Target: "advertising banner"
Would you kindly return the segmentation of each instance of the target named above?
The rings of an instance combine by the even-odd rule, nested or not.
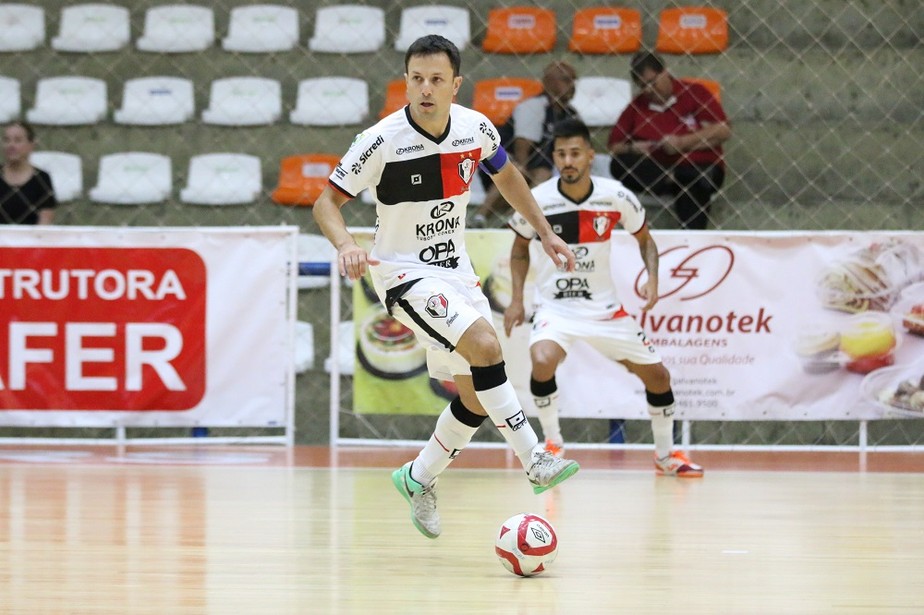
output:
[[[292,227],[220,229],[129,229],[57,227],[48,229],[6,228],[0,231],[0,424],[26,426],[283,426],[291,393],[292,319],[289,314],[292,278],[290,263],[298,230]]]
[[[694,420],[807,420],[924,417],[924,233],[728,233],[652,231],[661,255],[659,282],[661,301],[647,314],[639,310],[643,303],[637,292],[645,278],[637,243],[627,234],[615,234],[612,264],[616,285],[628,312],[640,322],[671,372],[679,418]],[[354,382],[356,413],[438,414],[454,393],[451,383],[434,382],[427,376],[423,351],[403,327],[385,316],[367,283],[354,289],[359,360]],[[648,419],[642,383],[617,363],[610,362],[583,343],[575,346],[557,372],[563,416]],[[528,326],[519,327],[509,339],[502,334],[502,314],[509,297],[510,231],[468,231],[467,247],[493,307],[511,379],[528,414],[533,410],[529,389]],[[547,258],[535,250],[532,259]]]

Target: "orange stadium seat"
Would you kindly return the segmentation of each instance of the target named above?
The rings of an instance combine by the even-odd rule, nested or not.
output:
[[[406,105],[408,102],[406,94],[406,81],[402,78],[390,81],[387,85],[385,99],[383,106],[379,114],[379,118],[381,119]]]
[[[714,96],[717,101],[721,103],[721,86],[717,81],[703,78],[687,77],[683,77],[681,80],[688,83],[697,83],[703,86]]]
[[[472,107],[485,115],[497,126],[501,125],[507,121],[517,104],[522,100],[542,93],[543,89],[541,81],[530,78],[503,77],[499,78],[480,80],[475,83]]]
[[[569,51],[586,54],[605,54],[632,53],[640,49],[642,40],[642,27],[640,11],[634,9],[617,7],[592,7],[578,10],[574,15],[572,33],[569,43]]]
[[[656,51],[673,54],[708,54],[719,53],[727,48],[728,40],[727,14],[724,10],[708,7],[691,7],[664,9],[660,14],[659,29],[656,44]]]
[[[272,200],[278,204],[312,206],[328,183],[328,178],[339,161],[339,156],[331,154],[317,154],[308,154],[294,155],[282,159],[278,184],[271,194]]]
[[[526,6],[517,6],[513,7],[497,8],[489,10],[486,36],[481,47],[485,52],[513,54],[528,53],[543,53],[551,51],[554,47],[556,39],[556,20],[554,12],[549,9]]]

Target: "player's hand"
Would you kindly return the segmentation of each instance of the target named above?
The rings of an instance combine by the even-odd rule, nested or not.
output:
[[[367,252],[355,243],[347,243],[340,247],[338,251],[339,272],[341,276],[345,276],[354,281],[365,275],[368,266],[373,266],[378,265],[380,261],[370,258]]]
[[[553,233],[550,233],[542,238],[542,245],[545,252],[552,260],[556,267],[563,271],[572,272],[575,266],[575,256],[573,252],[561,238]]]
[[[507,336],[509,338],[514,327],[523,324],[525,321],[525,309],[522,301],[513,301],[506,309],[504,313],[504,329]]]
[[[654,307],[659,300],[659,296],[657,280],[649,278],[640,290],[641,297],[647,301],[644,306],[641,307],[642,311],[647,311]]]

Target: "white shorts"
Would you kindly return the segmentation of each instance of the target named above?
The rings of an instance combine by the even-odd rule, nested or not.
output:
[[[420,344],[426,348],[428,370],[432,378],[449,381],[455,375],[469,375],[471,371],[468,362],[454,350],[465,331],[481,317],[493,325],[490,304],[479,286],[471,286],[451,278],[428,277],[419,280],[393,301],[389,301],[392,315],[400,322],[414,332]]]
[[[583,320],[567,317],[545,310],[540,307],[533,320],[530,336],[530,346],[540,341],[547,340],[555,342],[567,353],[575,341],[583,341],[611,360],[624,361],[644,365],[660,363],[661,358],[656,348],[650,341],[643,330],[630,315],[605,321]]]

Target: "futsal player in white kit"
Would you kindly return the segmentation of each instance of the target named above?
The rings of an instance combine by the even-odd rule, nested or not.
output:
[[[411,506],[411,518],[416,528],[427,537],[436,538],[441,532],[436,496],[437,477],[468,444],[487,414],[520,460],[535,493],[541,493],[576,473],[580,465],[548,454],[529,423],[508,380],[498,337],[493,325],[490,308],[466,251],[464,232],[470,184],[479,165],[491,175],[502,194],[535,230],[549,259],[566,270],[574,269],[574,255],[547,223],[521,174],[508,160],[495,127],[483,114],[452,103],[461,83],[459,50],[442,36],[428,35],[412,43],[405,56],[408,104],[359,135],[330,176],[328,185],[313,207],[314,218],[337,250],[340,273],[356,280],[369,271],[379,299],[396,319],[411,329],[427,350],[428,370],[435,379],[454,379],[460,394],[440,414],[432,436],[417,457],[391,474],[394,485]],[[339,208],[368,187],[376,204],[377,221],[373,248],[368,252],[358,245],[348,231]]]
[[[658,250],[646,223],[645,212],[635,195],[616,180],[590,175],[594,153],[587,125],[574,118],[557,123],[554,130],[553,161],[560,175],[535,187],[532,192],[553,229],[577,254],[576,271],[564,272],[543,260],[535,264],[537,304],[530,336],[531,375],[530,386],[549,453],[562,456],[564,444],[560,430],[558,392],[554,374],[573,343],[582,339],[608,358],[617,361],[642,380],[645,387],[655,447],[655,469],[658,474],[685,477],[702,477],[703,469],[678,450],[673,450],[674,399],[670,376],[657,351],[635,320],[626,311],[615,291],[610,264],[611,237],[618,223],[636,239],[648,277],[640,292],[646,301],[643,310],[650,310],[658,300]],[[529,243],[538,237],[530,222],[516,212],[508,223],[516,234],[511,253],[512,300],[503,317],[507,335],[525,320],[523,289],[530,265]]]

